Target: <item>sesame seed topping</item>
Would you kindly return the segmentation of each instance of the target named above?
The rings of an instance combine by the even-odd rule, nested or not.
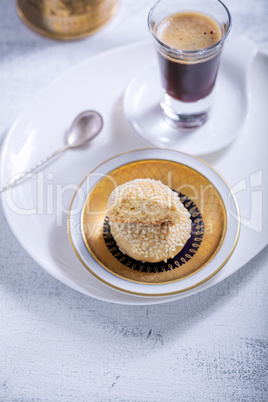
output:
[[[186,208],[184,207],[176,193],[159,181],[148,179],[137,179],[117,187],[111,194],[109,198],[107,211],[112,234],[121,251],[138,260],[152,262],[163,261],[167,262],[167,259],[174,257],[184,245],[190,236],[191,228],[191,222],[190,215]]]

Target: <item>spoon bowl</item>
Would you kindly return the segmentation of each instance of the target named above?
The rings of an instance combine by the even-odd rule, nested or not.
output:
[[[67,133],[66,140],[70,148],[80,147],[86,144],[86,142],[90,141],[98,135],[102,129],[103,125],[103,120],[100,114],[96,111],[88,110],[90,111],[85,111],[79,114],[75,119],[69,129]]]

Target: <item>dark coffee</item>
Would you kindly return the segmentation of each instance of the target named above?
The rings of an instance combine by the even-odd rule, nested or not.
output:
[[[182,60],[178,60],[160,52],[158,52],[162,80],[162,84],[169,96],[184,102],[193,102],[204,98],[210,94],[214,86],[217,75],[220,53],[201,61],[190,62],[186,59]],[[188,51],[198,50],[207,48],[218,42],[222,38],[221,30],[217,22],[210,17],[200,13],[194,12],[185,12],[175,14],[163,20],[157,28],[156,35],[161,42],[173,48]]]
[[[195,64],[184,64],[171,61],[158,53],[161,74],[162,84],[166,91],[171,97],[184,102],[193,102],[204,98],[210,94],[214,86],[217,74],[220,56],[220,53],[207,61]]]

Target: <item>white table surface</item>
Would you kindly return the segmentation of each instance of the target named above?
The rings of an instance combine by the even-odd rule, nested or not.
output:
[[[268,363],[267,332],[267,319],[268,247],[245,266],[223,282],[207,290],[176,302],[152,306],[123,306],[99,301],[76,292],[59,282],[44,271],[26,254],[10,230],[1,207],[0,218],[1,231],[0,236],[0,401],[225,401],[268,401],[267,367]],[[149,38],[145,19],[153,0],[121,0],[118,13],[108,25],[95,35],[81,41],[69,42],[55,41],[41,37],[29,30],[16,15],[14,0],[1,0],[0,25],[0,135],[2,139],[17,116],[34,96],[48,83],[75,64],[105,50]],[[254,41],[262,51],[268,53],[268,0],[225,0],[233,17],[232,37],[242,34]]]

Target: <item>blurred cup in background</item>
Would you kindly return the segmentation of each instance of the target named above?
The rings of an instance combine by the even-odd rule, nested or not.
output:
[[[119,0],[17,0],[17,11],[21,19],[33,30],[40,34],[51,38],[63,40],[72,40],[88,36],[95,32],[105,25],[114,15],[117,11]]]

